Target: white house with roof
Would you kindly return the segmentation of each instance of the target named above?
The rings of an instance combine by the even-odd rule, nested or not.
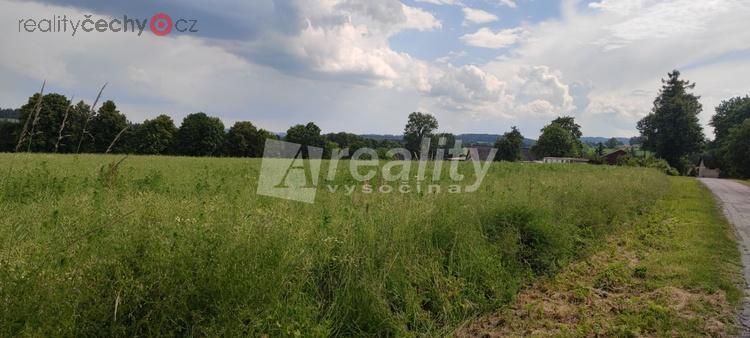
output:
[[[546,164],[560,164],[581,163],[588,163],[589,161],[590,160],[580,158],[564,157],[544,157],[542,162]]]

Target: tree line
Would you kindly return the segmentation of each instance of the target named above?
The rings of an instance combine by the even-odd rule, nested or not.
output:
[[[680,72],[674,69],[662,82],[662,86],[650,112],[636,124],[641,135],[630,139],[630,146],[639,145],[644,150],[653,153],[654,157],[635,159],[633,153],[621,161],[627,164],[657,167],[671,173],[690,174],[701,159],[712,158],[722,170],[722,176],[750,178],[750,96],[732,98],[724,101],[717,108],[709,124],[714,128],[715,138],[711,142],[705,136],[698,117],[703,108],[699,101],[700,97],[691,92],[696,85],[680,78]],[[582,157],[595,158],[604,155],[605,144],[599,143],[594,148],[581,142],[581,127],[572,116],[560,116],[542,128],[539,138],[529,151],[537,157]],[[505,161],[519,161],[524,138],[515,126],[499,137],[493,146],[498,149],[496,160]],[[437,120],[427,114],[413,113],[405,130],[406,145],[413,149],[415,140],[421,137],[430,137],[432,130],[437,129]],[[606,147],[615,148],[623,144],[617,138],[611,138],[606,143]]]
[[[95,110],[99,97],[90,106],[83,101],[76,103],[61,94],[43,94],[43,88],[39,93],[32,95],[20,109],[19,122],[12,122],[7,117],[13,117],[14,110],[3,110],[4,119],[0,119],[0,152],[21,151],[63,153],[124,153],[158,155],[261,157],[266,139],[280,139],[278,135],[257,127],[250,121],[238,121],[227,130],[219,118],[197,113],[187,115],[178,128],[171,117],[164,114],[137,124],[130,122],[111,99]],[[726,176],[750,177],[750,97],[736,97],[724,101],[717,107],[709,125],[714,126],[715,140],[707,141],[697,115],[703,110],[698,97],[692,91],[696,84],[680,79],[680,71],[674,70],[666,78],[649,114],[636,124],[641,135],[630,139],[631,145],[637,144],[684,174],[688,173],[700,158],[708,156],[716,159]],[[439,124],[434,115],[418,112],[409,115],[401,140],[386,139],[376,140],[345,132],[322,134],[320,128],[313,123],[293,125],[287,131],[282,140],[304,145],[324,148],[324,156],[330,156],[333,148],[348,148],[351,154],[362,148],[375,149],[381,158],[386,158],[387,150],[404,147],[412,153],[414,158],[436,158],[438,149],[448,150],[457,142],[454,134],[437,132]],[[581,142],[582,134],[581,127],[572,116],[560,116],[542,128],[538,141],[529,150],[537,157],[594,157],[603,155],[604,144],[590,145]],[[494,147],[498,149],[495,161],[516,161],[521,160],[524,138],[516,126],[496,139]],[[429,154],[421,154],[422,139],[431,139]],[[621,144],[615,137],[606,142],[607,148],[615,148]]]
[[[288,129],[283,137],[255,126],[252,122],[244,121],[237,122],[227,130],[219,118],[209,116],[201,112],[187,115],[178,128],[170,115],[161,115],[138,124],[130,122],[112,100],[104,101],[97,110],[98,97],[91,106],[83,101],[75,103],[63,95],[55,93],[44,94],[42,89],[39,93],[32,95],[20,109],[19,124],[5,120],[0,121],[0,152],[20,151],[58,153],[121,153],[155,155],[261,157],[266,139],[279,139],[303,145],[324,148],[324,157],[329,157],[334,148],[349,148],[349,155],[364,147],[376,150],[380,158],[387,158],[387,150],[403,147],[412,153],[412,158],[436,158],[439,149],[444,152],[442,158],[449,157],[447,151],[456,145],[457,138],[453,133],[437,132],[439,126],[437,119],[431,114],[416,112],[409,114],[401,140],[386,139],[376,140],[345,132],[322,134],[320,128],[312,123],[294,125]],[[539,157],[552,156],[581,156],[583,149],[580,126],[568,115],[556,119],[542,129],[542,135],[531,151]],[[510,131],[499,137],[494,145],[498,150],[495,161],[517,161],[521,159],[524,138],[516,126]],[[421,147],[423,139],[430,139],[429,154],[422,154]]]
[[[0,152],[88,153],[121,153],[151,155],[261,157],[266,139],[280,139],[275,133],[259,128],[249,121],[237,121],[227,131],[221,119],[200,112],[187,115],[178,128],[171,116],[163,115],[137,123],[130,122],[112,100],[104,101],[98,109],[93,109],[98,99],[91,105],[81,101],[75,103],[63,95],[55,93],[46,94],[42,91],[31,96],[26,104],[21,107],[17,117],[14,110],[3,110],[5,119],[0,120]],[[340,147],[354,150],[366,147],[376,149],[385,153],[386,149],[400,146],[399,142],[391,140],[373,140],[349,133],[331,133],[323,136],[320,128],[312,122],[293,126],[287,130],[284,140],[300,144],[325,148],[329,154],[330,149]],[[11,121],[16,116],[20,121]]]

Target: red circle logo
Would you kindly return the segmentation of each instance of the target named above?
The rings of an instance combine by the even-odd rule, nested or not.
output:
[[[164,36],[169,34],[172,30],[173,26],[173,22],[170,16],[165,13],[156,13],[151,19],[150,24],[150,28],[153,33],[158,36]]]

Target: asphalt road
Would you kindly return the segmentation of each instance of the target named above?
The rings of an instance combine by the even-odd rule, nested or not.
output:
[[[741,183],[732,180],[701,178],[699,180],[711,190],[715,196],[720,202],[725,217],[734,225],[739,241],[740,250],[742,255],[742,262],[744,267],[743,272],[746,283],[745,290],[745,298],[741,315],[741,321],[743,328],[742,337],[750,337],[750,187]]]

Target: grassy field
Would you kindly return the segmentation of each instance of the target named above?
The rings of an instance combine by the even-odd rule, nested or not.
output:
[[[475,322],[459,331],[459,336],[574,336],[587,337],[596,336],[619,337],[653,336],[664,337],[715,337],[736,335],[738,331],[737,308],[742,298],[742,283],[740,255],[731,229],[716,206],[710,193],[697,180],[690,178],[669,178],[672,182],[670,192],[656,203],[655,207],[628,227],[623,227],[613,232],[594,254],[582,261],[571,265],[553,277],[545,278],[520,294],[518,301],[497,314]]]
[[[0,331],[0,336],[139,336],[172,335],[364,336],[447,335],[468,319],[512,303],[521,288],[564,267],[589,253],[592,247],[649,211],[670,189],[667,177],[651,169],[597,166],[494,164],[479,191],[469,194],[381,194],[320,192],[314,205],[259,196],[254,192],[261,160],[152,157],[129,157],[118,167],[110,167],[119,156],[0,154]],[[644,273],[653,274],[660,270],[649,264]],[[349,182],[343,174],[338,181]]]

